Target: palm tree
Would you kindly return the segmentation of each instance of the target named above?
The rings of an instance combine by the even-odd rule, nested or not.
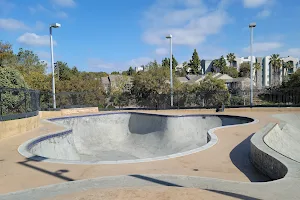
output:
[[[234,66],[233,65],[234,60],[235,62],[236,56],[233,54],[235,53],[230,53],[227,55],[227,59],[230,64],[230,67]]]
[[[220,64],[219,59],[215,59],[214,61],[213,59],[213,64],[214,72],[218,70],[215,69],[220,69]]]
[[[273,70],[273,76],[274,82],[272,79],[272,85],[274,86],[278,86],[279,84],[279,80],[278,82],[280,75],[280,69],[282,65],[282,60],[281,62],[280,55],[278,54],[272,54],[270,60],[269,64],[270,64]]]
[[[294,66],[292,61],[290,61],[286,62],[282,61],[282,72],[283,70],[282,77],[283,82],[287,76],[289,71],[290,71],[291,68],[292,70]]]
[[[255,70],[255,74],[256,88],[258,85],[258,72],[261,68],[261,64],[259,63],[254,63],[254,68],[253,69]]]

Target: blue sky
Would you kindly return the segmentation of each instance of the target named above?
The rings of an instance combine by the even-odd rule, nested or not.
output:
[[[155,59],[161,61],[163,57],[168,56],[168,51],[169,44],[165,37],[169,33],[173,34],[174,54],[179,62],[188,61],[191,57],[194,48],[197,49],[201,59],[213,59],[233,51],[237,56],[248,56],[249,34],[248,24],[254,21],[258,24],[254,31],[254,51],[256,56],[264,56],[279,52],[283,56],[291,56],[300,57],[299,21],[300,13],[300,5],[297,0],[164,0],[130,0],[126,1],[116,0],[105,1],[91,0],[0,0],[0,40],[12,43],[15,50],[21,47],[32,50],[39,55],[41,59],[49,62],[50,58],[49,41],[49,24],[55,22],[61,23],[63,27],[53,30],[53,36],[56,44],[54,48],[55,60],[60,60],[66,62],[71,66],[77,66],[79,70],[92,71],[115,71],[124,70],[131,66],[139,66]]]

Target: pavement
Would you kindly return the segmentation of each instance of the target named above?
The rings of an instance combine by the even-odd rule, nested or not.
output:
[[[258,119],[258,123],[240,127],[241,126],[223,128],[214,131],[220,141],[214,146],[204,151],[181,157],[171,159],[152,162],[111,165],[74,165],[49,163],[32,161],[23,157],[17,152],[17,148],[23,143],[28,140],[38,136],[55,132],[63,129],[62,127],[56,126],[49,122],[43,121],[38,129],[0,141],[0,194],[61,183],[69,184],[72,183],[81,183],[74,180],[80,180],[89,179],[97,177],[124,176],[135,174],[144,174],[146,178],[152,174],[161,174],[179,176],[197,177],[197,181],[188,181],[196,184],[208,184],[216,179],[223,180],[245,182],[258,182],[269,181],[270,179],[260,174],[252,165],[249,160],[250,142],[251,136],[257,131],[266,125],[271,122],[279,122],[279,119],[273,118],[274,112],[250,112],[246,113],[234,112],[230,112],[230,115],[241,115]],[[128,195],[138,193],[139,195],[133,198],[141,199],[147,194],[147,190],[153,191],[164,190],[156,185],[150,185],[148,189],[137,187],[144,184],[133,185],[131,189],[124,189],[122,184],[116,194]],[[204,194],[209,196],[205,199],[215,199],[217,195],[229,196],[230,198],[245,199],[246,197],[233,194],[227,195],[221,192],[208,192],[195,189],[194,194],[200,196]],[[205,114],[206,112],[194,110],[184,111],[147,111],[153,113],[176,114]],[[91,194],[95,195],[111,193],[111,188],[106,188],[102,192],[92,187]],[[67,199],[70,197],[60,195],[71,195],[73,194],[58,194],[50,198],[63,198]],[[82,190],[79,195],[75,193],[72,195],[78,196],[83,195],[83,199],[93,199],[86,196]],[[178,193],[189,193],[187,188],[181,188]],[[167,197],[172,193],[167,191],[162,193]],[[123,183],[116,178],[113,182]],[[64,186],[52,186],[55,188]],[[70,193],[75,191],[70,189]],[[209,177],[207,179],[200,177]],[[107,195],[107,199],[111,198]],[[172,184],[166,186],[173,186]],[[144,194],[142,190],[145,190]]]

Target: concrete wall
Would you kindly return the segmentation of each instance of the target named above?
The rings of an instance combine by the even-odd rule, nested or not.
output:
[[[271,149],[264,143],[263,138],[266,134],[267,134],[274,128],[275,124],[272,123],[262,129],[254,135],[251,139],[251,145],[250,156],[252,164],[261,172],[269,177],[274,180],[280,179],[286,176],[288,172],[288,170],[285,164],[279,160],[280,156],[276,155],[277,153]]]
[[[33,117],[20,119],[7,121],[1,121],[0,124],[0,140],[13,136],[19,134],[29,131],[38,127],[39,125],[39,116],[35,116]]]

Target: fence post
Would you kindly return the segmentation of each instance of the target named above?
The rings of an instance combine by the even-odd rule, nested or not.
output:
[[[24,91],[25,97],[25,115],[27,118],[27,94],[26,90],[27,92],[26,88]]]

